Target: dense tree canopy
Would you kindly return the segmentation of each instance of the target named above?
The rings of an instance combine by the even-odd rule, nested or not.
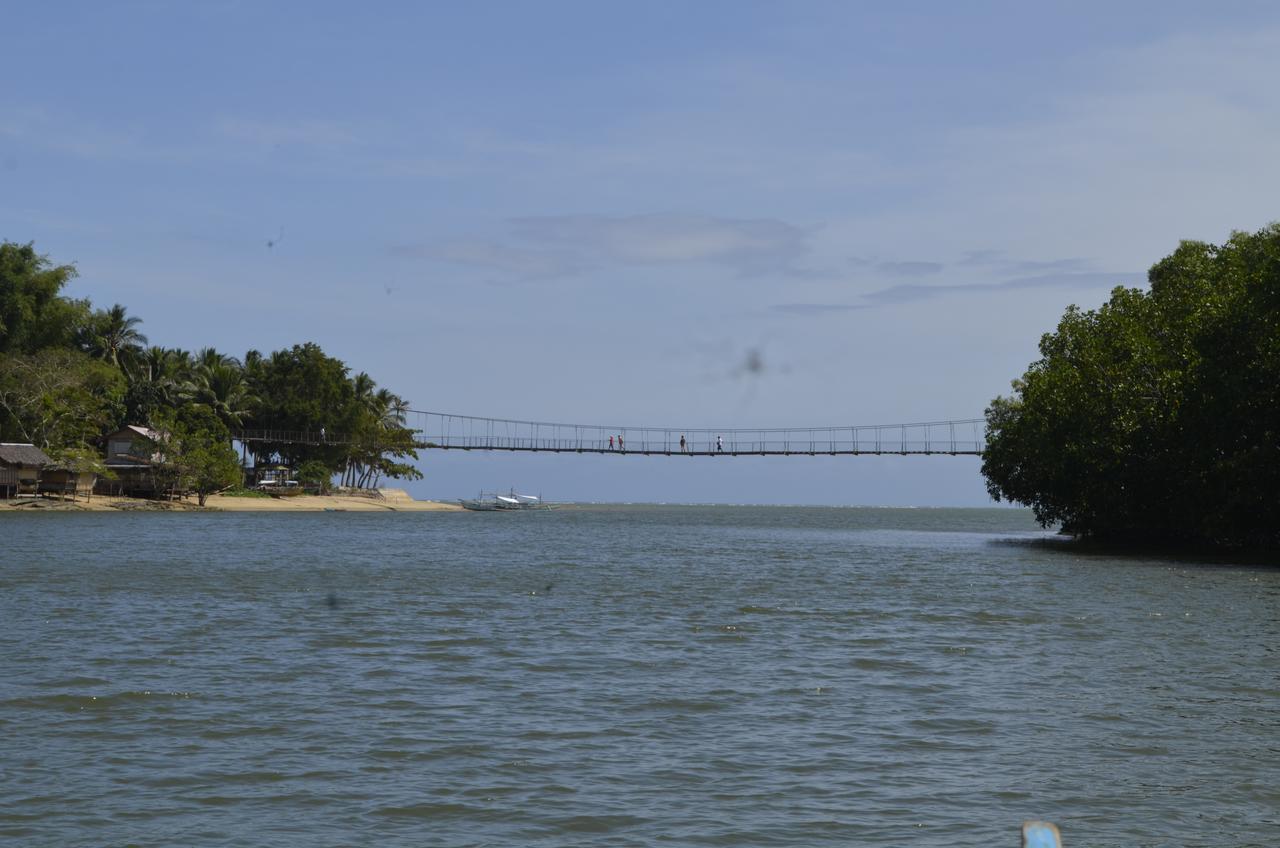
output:
[[[415,456],[413,433],[404,426],[405,401],[385,389],[378,389],[372,378],[362,372],[351,378],[346,364],[325,354],[316,344],[307,343],[263,357],[252,350],[246,357],[248,389],[261,399],[246,421],[246,428],[272,432],[326,434],[326,443],[318,445],[283,440],[254,443],[255,454],[263,461],[275,455],[291,463],[320,462],[352,486],[374,486],[381,476],[415,479],[421,475],[413,466],[396,460]]]
[[[405,400],[378,385],[364,372],[351,377],[349,367],[311,342],[269,354],[249,350],[243,361],[210,347],[191,352],[147,345],[140,320],[120,304],[96,311],[88,301],[67,298],[60,292],[77,273],[73,265],[54,265],[31,246],[0,242],[0,440],[30,442],[61,455],[82,455],[104,434],[124,424],[141,424],[172,433],[170,471],[202,495],[226,484],[231,436],[250,429],[332,434],[327,444],[309,445],[295,441],[253,442],[254,456],[261,462],[307,463],[312,479],[327,472],[354,486],[374,486],[384,477],[418,478],[419,472],[403,459],[417,459],[412,432],[404,426]]]
[[[242,474],[237,455],[231,446],[231,435],[217,415],[209,408],[198,405],[188,405],[173,411],[165,410],[152,423],[162,435],[155,448],[162,460],[156,472],[165,490],[195,492],[200,506],[204,506],[209,495],[241,482]]]
[[[22,245],[5,242],[0,244],[0,354],[15,353],[31,353],[50,346],[69,346],[73,337],[85,323],[89,314],[88,302],[60,297],[60,291],[77,273],[73,265],[54,266],[45,256],[38,255],[31,244]]]
[[[1177,542],[1227,546],[1280,546],[1280,282],[1280,224],[1253,234],[1235,233],[1223,246],[1187,241],[1149,272],[1150,290],[1116,288],[1107,304],[1096,310],[1068,309],[1057,329],[1040,340],[1041,356],[1014,385],[1014,395],[995,399],[987,411],[988,431],[983,470],[991,496],[1030,505],[1041,522],[1102,539]]]
[[[0,441],[29,442],[48,451],[86,445],[91,440],[115,427],[123,411],[126,379],[119,371],[76,350],[50,348],[31,354],[0,354]]]
[[[115,303],[109,310],[95,311],[84,324],[79,335],[80,346],[87,352],[116,366],[131,365],[142,351],[148,339],[137,328],[142,320],[134,316],[129,316],[124,306]]]

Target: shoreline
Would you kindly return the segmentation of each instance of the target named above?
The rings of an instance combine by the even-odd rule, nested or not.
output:
[[[377,497],[345,495],[301,495],[290,497],[241,497],[210,494],[204,507],[200,507],[194,498],[180,501],[167,501],[133,497],[95,496],[90,500],[63,500],[47,497],[0,500],[0,512],[135,512],[139,511],[210,512],[428,512],[463,511],[458,503],[415,500],[402,489],[379,489]]]

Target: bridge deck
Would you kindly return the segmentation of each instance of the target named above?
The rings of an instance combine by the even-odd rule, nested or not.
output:
[[[425,448],[444,450],[530,452],[652,456],[728,457],[741,456],[810,456],[925,455],[981,456],[982,450],[957,448],[953,450],[943,448],[931,449],[827,449],[823,448],[809,449],[798,447],[787,449],[762,449],[686,450],[658,448],[627,448],[623,450],[594,447],[571,447],[443,444],[426,443]]]
[[[408,413],[416,433],[427,449],[665,456],[932,455],[981,455],[984,448],[985,419],[975,419],[907,424],[798,428],[724,429],[573,424],[488,418],[413,410]]]
[[[983,454],[985,420],[975,419],[907,424],[801,428],[725,429],[586,425],[497,419],[410,410],[406,417],[414,435],[414,446],[420,449],[703,457],[835,455],[977,455]],[[235,435],[240,441],[321,446],[340,446],[353,444],[346,435],[318,431],[246,430]]]

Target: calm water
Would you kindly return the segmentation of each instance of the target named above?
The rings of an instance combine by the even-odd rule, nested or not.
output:
[[[1017,845],[1017,823],[1030,816],[1056,819],[1073,846],[1273,846],[1280,829],[1280,569],[1074,554],[1036,530],[1025,513],[1010,511],[667,507],[610,507],[527,514],[144,514],[0,515],[0,839],[13,845],[327,845],[698,846]]]

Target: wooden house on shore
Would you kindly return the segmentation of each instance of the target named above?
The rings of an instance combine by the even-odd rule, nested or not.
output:
[[[11,498],[21,494],[38,494],[43,470],[52,464],[51,459],[40,449],[29,443],[0,443],[0,496]]]
[[[156,469],[165,459],[159,449],[164,437],[157,431],[141,425],[129,425],[107,435],[103,440],[106,445],[105,466],[111,473],[112,479],[99,480],[95,490],[101,494],[155,496],[164,485],[157,480]]]

